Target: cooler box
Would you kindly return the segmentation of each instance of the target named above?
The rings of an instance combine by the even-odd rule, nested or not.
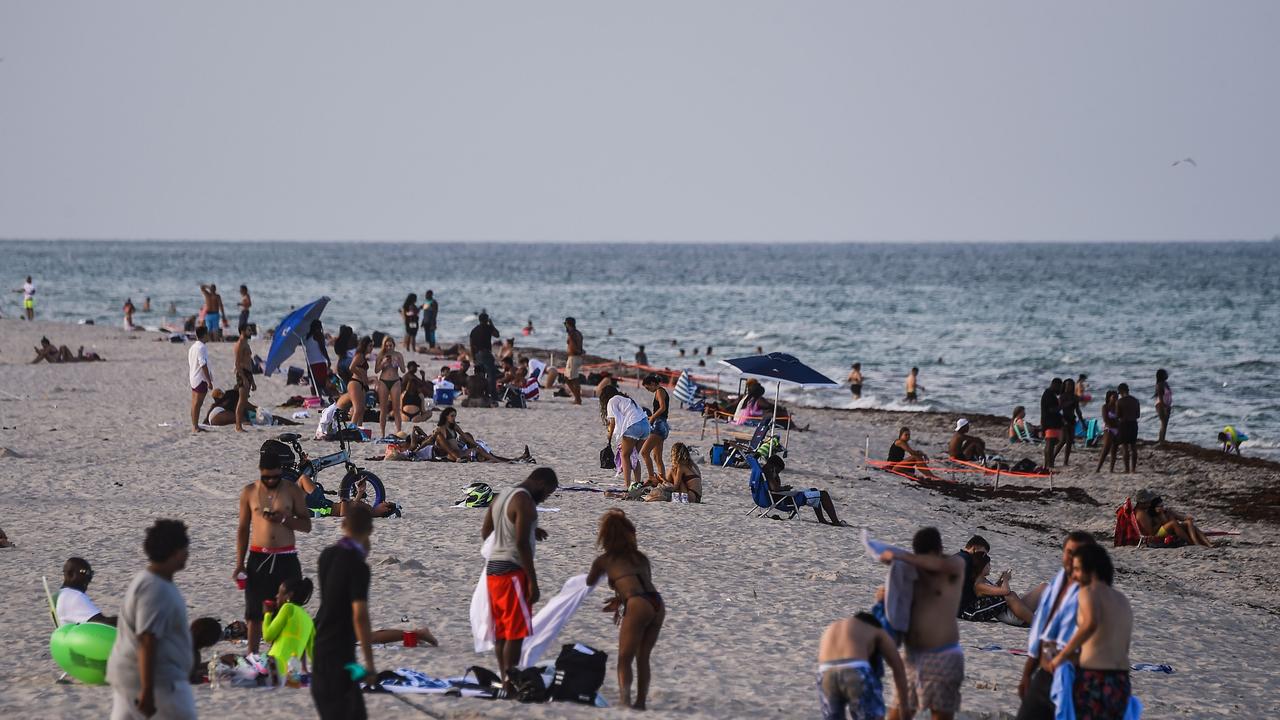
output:
[[[456,393],[456,389],[437,388],[434,392],[434,401],[437,405],[446,406],[453,406]]]
[[[710,451],[711,464],[715,466],[723,466],[726,454],[727,454],[726,447],[722,444],[715,444],[711,446]]]

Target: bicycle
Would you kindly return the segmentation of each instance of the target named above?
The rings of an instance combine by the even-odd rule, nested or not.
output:
[[[301,475],[307,475],[327,495],[337,494],[342,501],[358,500],[376,508],[386,500],[385,488],[381,480],[373,473],[364,468],[356,466],[351,460],[349,443],[360,439],[360,429],[351,427],[342,427],[336,435],[340,448],[338,452],[315,458],[310,458],[300,445],[300,435],[296,433],[283,433],[277,436],[278,440],[291,448],[292,456],[285,461],[283,467],[285,477],[295,483]],[[346,472],[336,493],[324,489],[317,478],[322,470],[342,464],[346,467]],[[340,417],[339,422],[345,424],[345,418]],[[371,489],[373,497],[370,503],[369,493]]]

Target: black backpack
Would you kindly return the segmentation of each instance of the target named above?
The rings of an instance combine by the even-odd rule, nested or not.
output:
[[[555,664],[555,676],[549,691],[552,698],[556,700],[568,700],[586,704],[594,704],[595,698],[605,679],[607,662],[607,653],[579,644],[564,644]]]

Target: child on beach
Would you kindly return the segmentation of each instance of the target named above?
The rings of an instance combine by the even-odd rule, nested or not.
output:
[[[1240,455],[1240,445],[1249,439],[1248,436],[1240,432],[1232,426],[1228,425],[1218,434],[1217,438],[1222,448],[1223,452],[1229,454],[1234,451],[1238,455]]]

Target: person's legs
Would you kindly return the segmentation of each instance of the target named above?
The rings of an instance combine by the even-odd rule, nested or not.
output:
[[[1100,473],[1102,467],[1106,459],[1108,453],[1112,448],[1113,446],[1110,433],[1104,431],[1102,448],[1096,468],[1094,473]]]
[[[619,639],[619,650],[617,662],[618,685],[622,704],[628,707],[632,706],[631,690],[632,672],[632,665],[641,649],[648,627],[655,619],[656,611],[649,600],[639,597],[632,597],[626,601],[626,613],[620,626]],[[642,702],[647,691],[648,679],[646,671],[643,688],[637,688],[637,701]]]
[[[1164,444],[1166,438],[1166,434],[1169,418],[1170,420],[1170,409],[1165,405],[1161,405],[1157,408],[1160,421],[1160,429],[1158,439],[1158,443]]]
[[[375,381],[376,393],[377,393],[379,412],[379,437],[386,437],[386,424],[388,417],[388,413],[391,403],[390,395],[385,384],[380,379]]]
[[[826,513],[830,519],[832,525],[840,525],[841,521],[837,517],[833,502],[828,492],[823,489],[820,496],[820,504],[822,508]],[[821,513],[819,517],[821,522]]]
[[[641,446],[641,453],[648,476],[648,480],[652,483],[655,479],[659,480],[665,476],[665,472],[655,470],[655,465],[661,468],[661,452],[662,438],[655,433],[651,433],[644,441]]]
[[[637,445],[637,440],[624,435],[620,442],[620,457],[623,469],[624,485],[629,489],[633,481],[638,481],[638,469],[633,469],[631,461],[631,456]]]
[[[1136,473],[1138,468],[1138,457],[1137,442],[1136,438],[1130,442],[1128,446],[1130,450],[1131,462],[1130,472]]]
[[[247,410],[249,403],[249,389],[247,385],[241,384],[238,388],[237,404],[235,409],[234,424],[237,432],[245,432],[243,425],[247,420]]]
[[[1046,432],[1044,452],[1044,467],[1051,468],[1054,466],[1054,459],[1056,455],[1057,438],[1053,437],[1049,437]]]
[[[206,394],[206,390],[192,390],[192,394],[190,412],[192,433],[203,431],[199,426],[199,414]]]
[[[364,386],[357,382],[355,383],[349,383],[348,388],[351,398],[352,416],[351,414],[352,421],[358,428],[363,426],[366,409],[365,392]]]
[[[665,617],[665,608],[657,610],[654,618],[645,629],[643,638],[636,656],[636,696],[632,707],[636,709],[645,709],[651,674],[651,656],[659,636]]]
[[[398,381],[394,386],[389,393],[390,397],[391,411],[397,433],[402,430],[401,406],[402,382]]]

